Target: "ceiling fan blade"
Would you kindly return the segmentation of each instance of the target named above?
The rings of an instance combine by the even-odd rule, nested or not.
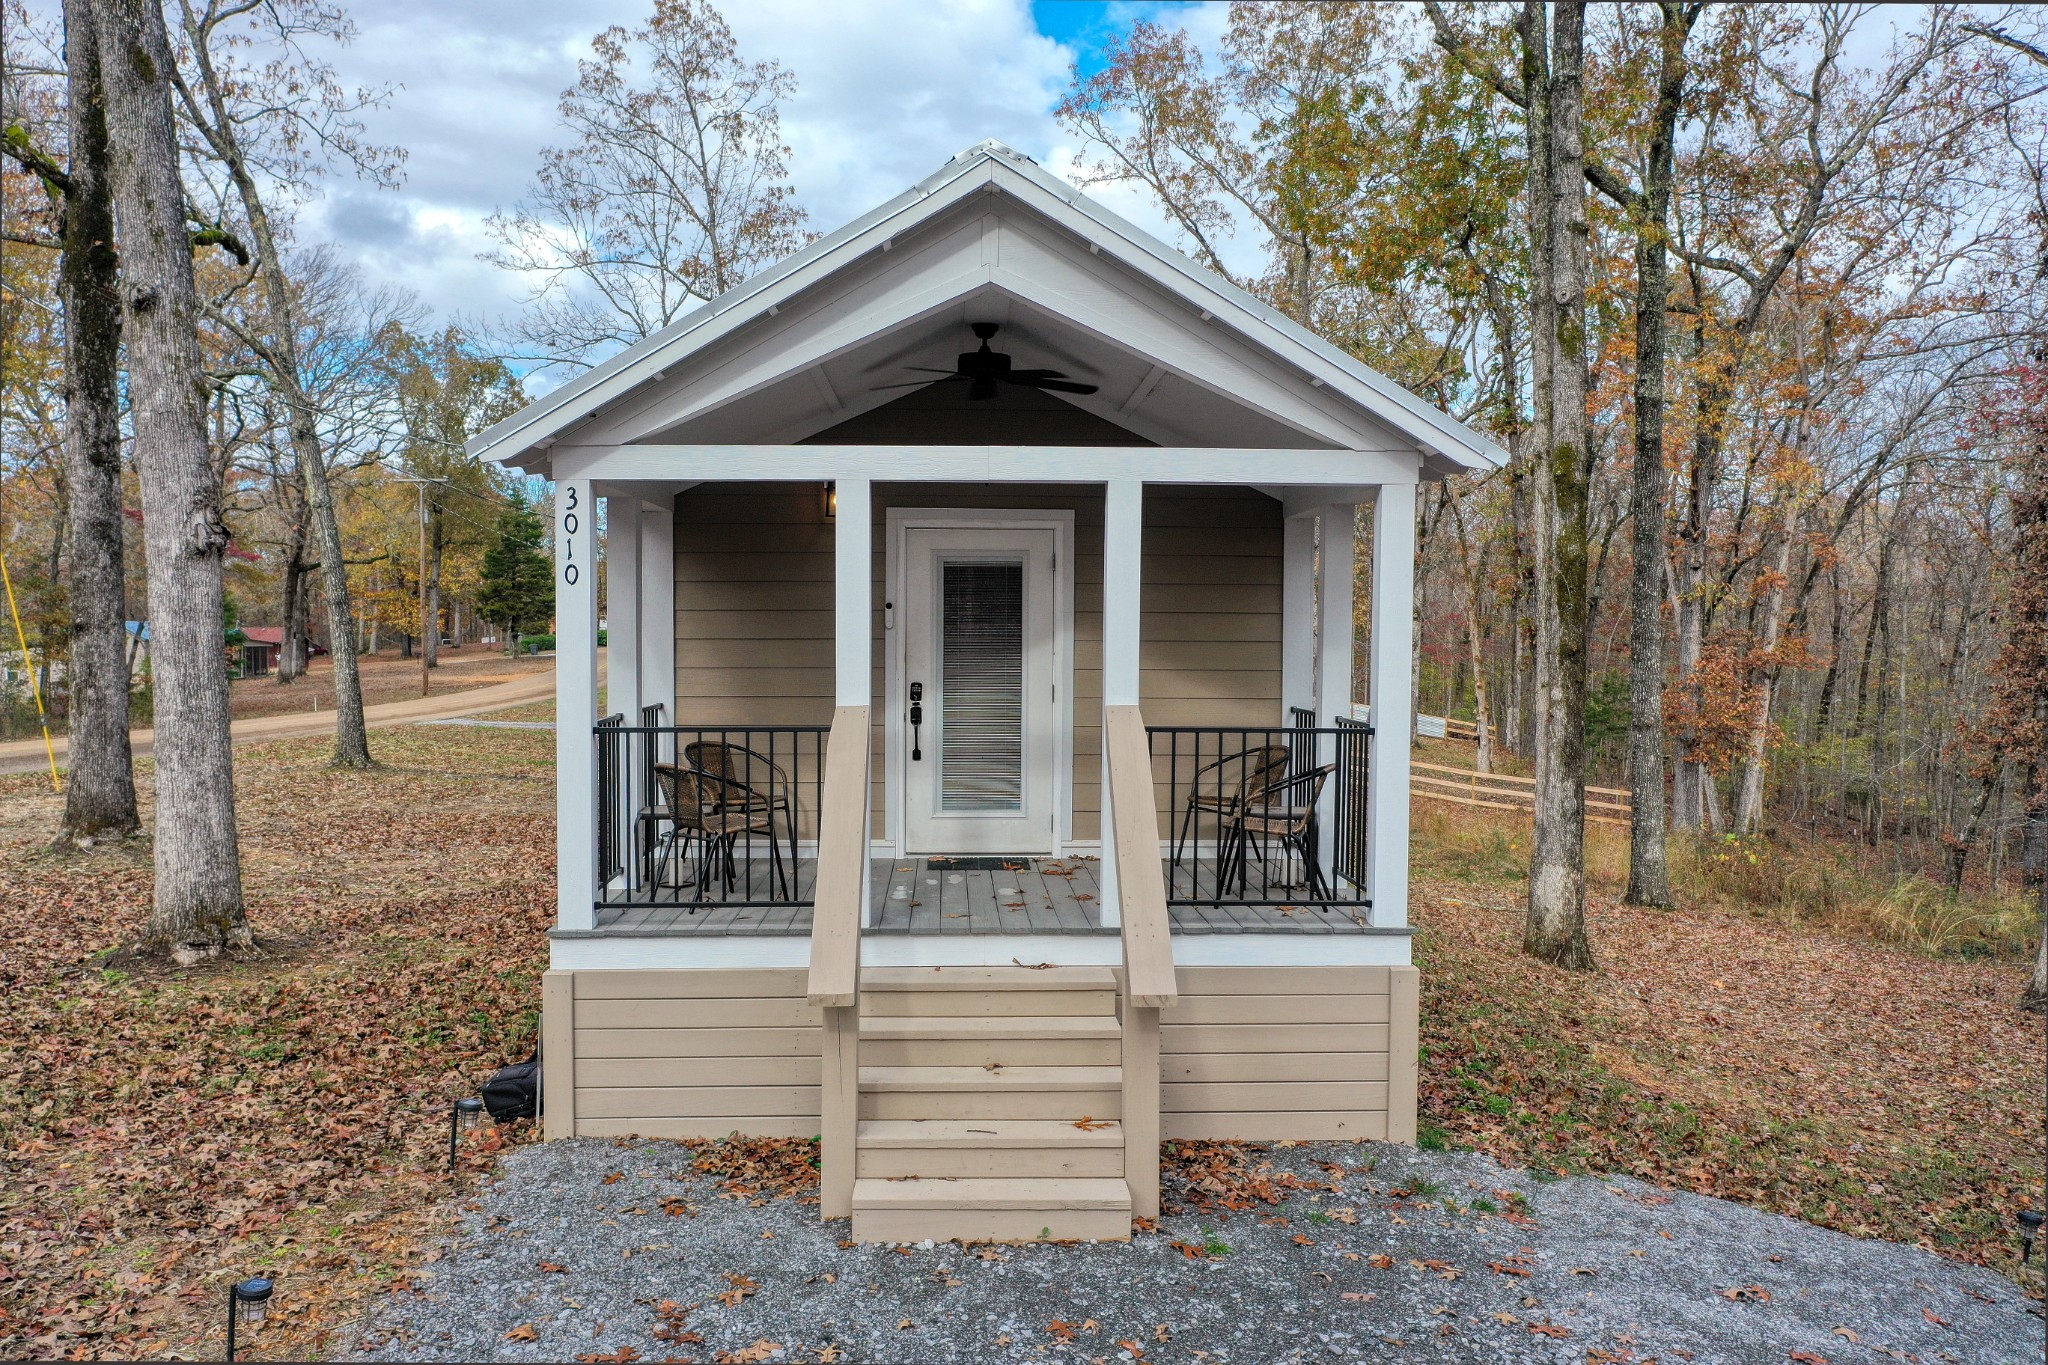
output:
[[[880,391],[892,389],[928,387],[933,384],[965,380],[969,377],[951,372],[938,372],[943,377],[927,380],[919,380],[869,386],[869,391]]]
[[[1009,378],[1030,382],[1046,379],[1068,379],[1067,375],[1063,372],[1051,369],[1037,368],[1039,369],[1014,369],[1008,372]]]
[[[980,401],[992,399],[996,392],[996,376],[979,375],[972,378],[967,396],[970,401]]]
[[[1006,381],[1046,391],[1073,393],[1082,395],[1093,394],[1099,391],[1099,386],[1060,379],[1040,379],[1032,380],[1018,379],[1012,376],[1002,376]]]

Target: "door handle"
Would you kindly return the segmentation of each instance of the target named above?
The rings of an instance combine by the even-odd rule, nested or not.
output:
[[[920,731],[923,714],[922,702],[924,689],[922,682],[912,682],[909,686],[909,719],[913,732],[913,751],[911,757],[912,761],[921,761],[921,742]]]

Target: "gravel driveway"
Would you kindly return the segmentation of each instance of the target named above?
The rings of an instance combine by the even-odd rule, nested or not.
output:
[[[1012,1247],[841,1247],[846,1224],[820,1224],[813,1203],[735,1196],[722,1181],[694,1173],[690,1151],[677,1143],[580,1139],[511,1152],[450,1245],[367,1323],[356,1359],[420,1360],[1185,1361],[1646,1362],[2042,1362],[2045,1325],[2037,1307],[2001,1276],[1896,1245],[1861,1240],[1715,1199],[1661,1191],[1628,1179],[1540,1182],[1482,1157],[1372,1144],[1307,1143],[1252,1152],[1253,1178],[1280,1184],[1281,1205],[1176,1213],[1130,1244]],[[1184,1183],[1168,1189],[1169,1205],[1203,1198]]]

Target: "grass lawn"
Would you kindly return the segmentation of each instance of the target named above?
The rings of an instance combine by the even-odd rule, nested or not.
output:
[[[531,1047],[553,897],[551,732],[430,726],[373,734],[378,771],[330,773],[323,740],[262,744],[236,752],[245,877],[260,953],[187,973],[125,968],[105,955],[132,939],[147,913],[150,871],[142,848],[48,853],[57,805],[32,773],[0,780],[0,984],[8,1003],[0,1059],[0,1354],[218,1357],[222,1295],[231,1276],[265,1271],[278,1278],[280,1317],[251,1354],[298,1359],[344,1346],[343,1330],[366,1297],[399,1285],[461,1189],[446,1174],[447,1102]],[[1593,915],[1598,974],[1565,978],[1518,957],[1517,888],[1483,859],[1445,859],[1422,847],[1415,910],[1424,975],[1423,1119],[1427,1138],[1557,1169],[1618,1169],[2015,1270],[2002,1218],[2037,1194],[2044,1142],[2042,1029],[2010,1009],[2021,971],[2013,962],[1956,962],[1722,911],[1620,912],[1604,891]],[[467,1182],[503,1135],[488,1132],[460,1179]]]

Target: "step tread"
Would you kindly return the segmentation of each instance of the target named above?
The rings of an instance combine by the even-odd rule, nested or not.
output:
[[[1116,983],[1113,969],[1101,966],[1056,966],[1042,969],[1011,966],[958,966],[950,967],[865,967],[860,974],[861,989],[878,991],[929,990],[1114,990]]]
[[[1007,1066],[996,1069],[978,1066],[861,1066],[858,1081],[862,1091],[951,1091],[960,1092],[1033,1090],[1044,1091],[1085,1091],[1122,1088],[1121,1066],[1056,1066]]]
[[[1121,1037],[1120,1023],[1112,1016],[1069,1015],[1065,1016],[1005,1015],[975,1016],[870,1016],[860,1019],[860,1037],[878,1039],[955,1040],[999,1038],[1064,1039],[1100,1039]]]
[[[1059,1177],[1055,1178],[858,1179],[854,1182],[853,1207],[856,1212],[907,1209],[950,1210],[990,1209],[1097,1210],[1129,1211],[1131,1194],[1126,1180],[1107,1177]]]
[[[1071,1147],[1101,1148],[1123,1146],[1123,1131],[1119,1121],[1101,1121],[1104,1126],[1082,1129],[1065,1120],[865,1120],[858,1124],[857,1145],[863,1148],[931,1148],[958,1149]]]

